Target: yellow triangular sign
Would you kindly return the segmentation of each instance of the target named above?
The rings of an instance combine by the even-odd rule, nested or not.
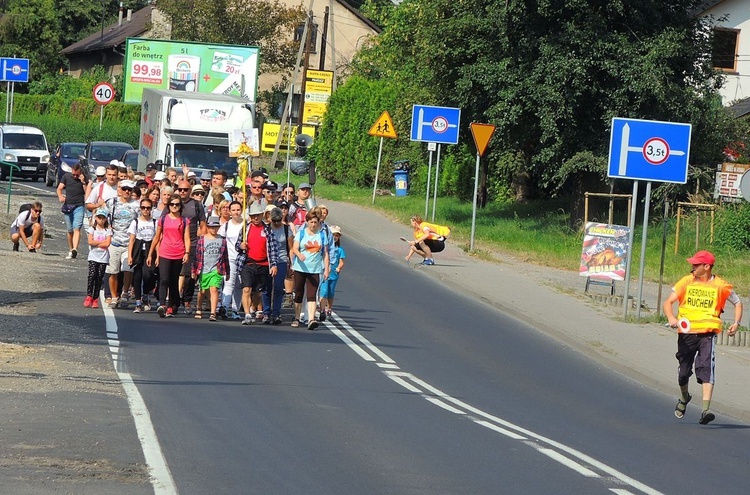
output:
[[[496,126],[491,124],[487,124],[472,122],[470,127],[477,151],[480,157],[482,157],[486,151],[489,142],[495,132]]]
[[[368,133],[369,135],[377,137],[394,138],[398,138],[390,115],[388,111],[384,111],[370,129]]]

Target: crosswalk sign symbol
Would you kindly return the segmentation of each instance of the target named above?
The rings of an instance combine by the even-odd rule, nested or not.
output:
[[[370,129],[368,134],[375,137],[397,138],[397,135],[390,114],[385,110]]]

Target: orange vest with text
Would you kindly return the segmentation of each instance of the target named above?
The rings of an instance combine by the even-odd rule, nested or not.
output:
[[[678,318],[686,318],[690,323],[690,333],[720,333],[722,328],[720,316],[726,302],[734,287],[721,278],[714,276],[708,282],[701,282],[691,274],[682,278],[674,287],[679,303]]]

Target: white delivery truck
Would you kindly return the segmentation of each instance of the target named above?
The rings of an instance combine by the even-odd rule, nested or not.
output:
[[[138,170],[143,171],[148,163],[155,163],[160,159],[163,163],[162,167],[180,167],[184,164],[193,169],[226,170],[230,177],[236,172],[237,166],[236,159],[228,156],[228,133],[238,129],[249,129],[254,127],[255,104],[239,96],[171,90],[143,89],[138,164]]]

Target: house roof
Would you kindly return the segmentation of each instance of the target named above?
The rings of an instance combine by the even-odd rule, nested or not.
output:
[[[728,107],[729,111],[733,113],[736,119],[750,114],[750,98],[746,98],[736,102]]]
[[[357,8],[363,3],[362,1],[354,0],[350,3],[344,0],[335,0],[340,4],[348,10],[353,14],[365,24],[379,34],[383,29],[377,25],[372,21],[361,13]],[[358,7],[352,4],[359,3]]]
[[[124,18],[121,25],[115,24],[105,27],[103,31],[99,31],[63,49],[61,53],[65,55],[95,51],[113,48],[125,43],[126,38],[131,37],[137,37],[147,31],[152,18],[151,14],[154,7],[150,5],[132,13],[130,22]]]

